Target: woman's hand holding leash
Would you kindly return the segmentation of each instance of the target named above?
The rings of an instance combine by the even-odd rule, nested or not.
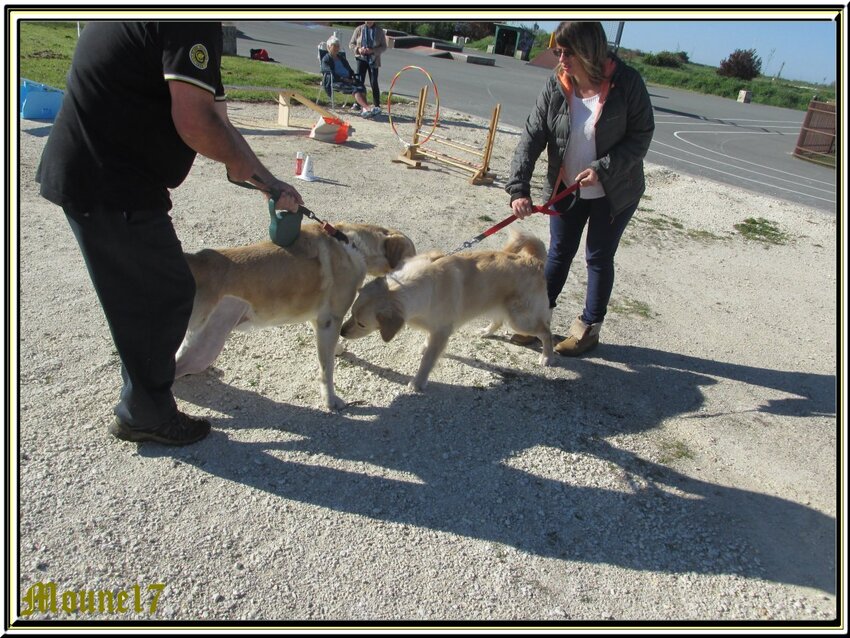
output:
[[[511,206],[514,214],[517,218],[521,220],[529,216],[535,212],[531,199],[529,198],[522,197],[511,202]]]
[[[579,183],[581,187],[588,187],[599,183],[598,173],[592,168],[587,168],[581,172],[576,176],[575,181]]]

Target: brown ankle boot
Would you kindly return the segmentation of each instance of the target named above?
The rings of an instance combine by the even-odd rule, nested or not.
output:
[[[587,324],[582,321],[581,317],[577,317],[570,327],[567,338],[562,341],[555,346],[554,350],[558,353],[564,356],[579,356],[591,350],[597,346],[599,341],[599,333],[601,329],[601,322],[591,324]]]
[[[531,335],[526,335],[518,333],[514,333],[510,338],[510,342],[517,345],[530,345],[534,343],[538,342],[538,337]]]

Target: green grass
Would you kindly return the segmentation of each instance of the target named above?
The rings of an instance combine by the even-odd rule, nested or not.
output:
[[[769,244],[782,245],[788,242],[789,236],[779,228],[778,224],[769,220],[762,218],[746,218],[743,223],[735,224],[734,227],[741,235],[750,240],[763,242]]]
[[[724,240],[726,238],[708,231],[695,229],[687,229],[681,222],[670,216],[660,213],[656,213],[656,216],[638,215],[633,218],[634,223],[638,224],[654,233],[666,233],[677,234],[693,240],[705,242],[710,241]],[[655,213],[654,209],[641,206],[638,206],[638,211],[644,213]],[[628,245],[632,242],[625,236],[623,240],[624,245]],[[652,199],[649,195],[642,199]]]
[[[652,317],[652,313],[648,304],[632,299],[628,299],[613,301],[610,302],[610,310],[619,314],[628,315],[635,315],[647,319]]]
[[[709,231],[701,230],[697,230],[691,229],[686,231],[686,235],[690,238],[699,241],[714,241],[723,240],[724,237],[713,233]]]
[[[795,151],[794,155],[799,158],[804,160],[834,168],[836,167],[836,158],[835,154],[828,154],[811,151],[807,151],[802,149]]]
[[[77,42],[77,28],[75,22],[20,22],[20,77],[64,90],[66,86],[66,78]],[[225,86],[249,86],[281,88],[293,90],[312,100],[316,99],[321,79],[321,73],[307,73],[284,67],[278,64],[263,62],[236,56],[224,56],[221,63],[222,81]],[[228,100],[250,102],[275,102],[277,98],[274,92],[228,89]],[[328,104],[330,99],[321,91],[319,98],[319,104]],[[405,101],[393,96],[393,103]],[[386,93],[382,93],[382,102],[386,104]]]
[[[659,460],[662,464],[684,459],[695,459],[693,451],[683,442],[678,440],[665,440],[660,444],[661,452]]]
[[[651,66],[643,62],[644,56],[638,52],[621,49],[620,56],[640,72],[647,83],[674,87],[736,99],[741,89],[751,90],[752,102],[802,110],[806,110],[813,96],[828,100],[835,100],[835,88],[823,85],[810,85],[797,81],[760,77],[748,82],[716,75],[716,67],[685,62],[680,69]],[[67,76],[77,39],[77,22],[21,22],[19,42],[21,77],[65,90]],[[297,91],[310,99],[315,99],[320,82],[320,73],[306,73],[283,67],[278,64],[261,62],[236,56],[225,56],[221,64],[224,85],[261,86],[285,88]],[[229,99],[236,101],[274,101],[276,96],[265,92],[228,90]],[[468,48],[486,50],[487,44],[492,44],[493,37],[466,44]],[[531,53],[532,59],[543,49],[537,41]],[[319,103],[327,103],[327,99],[322,92]],[[393,102],[406,101],[393,95]],[[386,104],[386,93],[381,99]]]
[[[684,228],[682,223],[669,216],[662,214],[656,217],[649,217],[637,216],[633,218],[636,222],[644,224],[657,231],[676,230],[680,230]],[[654,212],[654,209],[644,208],[639,206],[637,211],[646,212]]]
[[[699,93],[715,95],[736,100],[740,90],[749,90],[752,94],[752,102],[756,103],[800,110],[806,110],[811,99],[816,95],[822,100],[835,101],[835,87],[823,85],[813,85],[798,81],[779,79],[761,76],[749,81],[719,76],[716,67],[692,63],[685,63],[679,68],[657,67],[645,63],[645,55],[622,48],[619,55],[630,65],[637,69],[647,83],[680,88]]]
[[[61,89],[65,89],[67,76],[77,39],[76,23],[70,22],[21,22],[20,27],[19,49],[20,57],[20,77]]]

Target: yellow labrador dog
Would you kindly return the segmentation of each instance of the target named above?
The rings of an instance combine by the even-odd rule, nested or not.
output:
[[[176,356],[176,377],[202,372],[210,366],[220,353],[231,331],[236,328],[262,327],[310,321],[316,333],[321,377],[321,394],[325,407],[338,410],[346,405],[335,393],[333,383],[334,356],[341,324],[367,274],[383,275],[400,266],[404,260],[416,254],[413,242],[402,233],[371,225],[339,223],[335,226],[348,237],[350,244],[343,243],[324,232],[318,224],[304,225],[297,240],[290,247],[282,248],[269,241],[245,246],[214,250],[206,249],[186,256],[196,283],[196,293],[187,332]]]
[[[361,338],[379,329],[384,342],[390,341],[406,323],[428,334],[420,366],[410,385],[414,390],[423,391],[431,370],[442,353],[452,333],[463,324],[477,317],[486,316],[492,320],[482,334],[489,337],[506,321],[515,332],[537,336],[543,344],[540,364],[551,365],[553,354],[550,326],[551,314],[544,275],[546,251],[542,241],[531,235],[513,231],[508,242],[501,251],[477,251],[445,256],[440,253],[426,253],[409,259],[402,268],[384,277],[373,280],[363,287],[352,308],[351,317],[342,325],[341,336],[348,339]]]

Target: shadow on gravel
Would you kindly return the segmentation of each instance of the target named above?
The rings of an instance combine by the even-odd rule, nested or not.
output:
[[[212,373],[180,381],[174,388],[184,400],[209,407],[233,418],[215,423],[218,435],[195,446],[187,460],[209,474],[265,491],[276,496],[370,518],[467,536],[542,556],[671,573],[730,574],[810,587],[835,595],[836,520],[813,509],[785,499],[698,480],[610,445],[603,437],[648,431],[667,418],[695,411],[704,403],[702,388],[725,378],[784,391],[798,398],[756,408],[765,412],[805,416],[835,413],[834,377],[754,368],[627,346],[603,345],[598,357],[560,362],[575,372],[577,379],[555,381],[466,359],[462,362],[491,370],[499,377],[489,389],[432,383],[425,394],[402,392],[389,407],[358,406],[339,414],[273,402],[253,392],[228,386]],[[403,386],[409,378],[350,356],[351,364],[381,375],[387,382]],[[250,443],[227,438],[227,429],[252,430]],[[623,491],[609,489],[611,473],[622,478]]]

